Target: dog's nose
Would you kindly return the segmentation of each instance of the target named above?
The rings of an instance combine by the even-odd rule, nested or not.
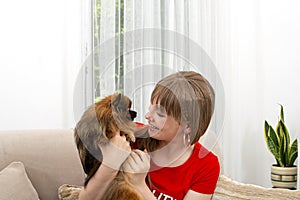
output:
[[[129,110],[130,115],[132,122],[134,119],[135,117],[136,119],[137,113],[137,112],[132,110]]]

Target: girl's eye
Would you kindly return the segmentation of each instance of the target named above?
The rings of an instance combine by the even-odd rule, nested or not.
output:
[[[165,117],[165,115],[161,113],[157,112],[157,115],[160,117]]]

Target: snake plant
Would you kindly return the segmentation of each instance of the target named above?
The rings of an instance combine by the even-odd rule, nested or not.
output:
[[[298,154],[298,143],[296,138],[291,144],[290,141],[290,137],[289,132],[285,124],[284,119],[284,114],[283,107],[284,106],[280,105],[280,114],[276,129],[275,129],[265,121],[264,128],[264,138],[266,142],[268,148],[275,158],[277,163],[277,166],[284,167],[290,167],[294,166],[294,163],[297,158]]]

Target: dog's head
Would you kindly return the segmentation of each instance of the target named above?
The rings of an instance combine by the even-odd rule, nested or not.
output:
[[[130,109],[132,104],[130,99],[126,96],[117,93],[112,95],[111,95],[104,98],[100,101],[95,104],[95,108],[98,121],[102,130],[102,132],[107,139],[111,139],[115,135],[117,131],[121,131],[121,135],[125,135],[129,141],[135,142],[134,132],[136,128],[136,124],[132,121],[136,116],[136,112],[131,110]]]
[[[136,116],[136,112],[131,110],[131,101],[128,97],[118,93],[116,93],[105,97],[91,106],[85,111],[80,120],[77,124],[75,130],[75,137],[83,142],[88,147],[92,147],[92,149],[98,149],[98,145],[102,142],[106,142],[110,139],[120,130],[121,135],[126,135],[128,141],[135,142],[134,132],[136,129],[136,124],[132,121]]]

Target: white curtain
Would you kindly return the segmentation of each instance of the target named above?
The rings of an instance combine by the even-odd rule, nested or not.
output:
[[[173,72],[181,70],[195,70],[199,71],[198,68],[203,68],[202,74],[209,74],[212,84],[217,85],[222,83],[216,83],[216,71],[209,68],[213,64],[207,53],[214,55],[216,50],[214,41],[215,29],[212,24],[214,11],[213,2],[207,1],[175,1],[173,0],[161,1],[116,0],[115,2],[107,0],[94,1],[94,10],[100,7],[100,18],[94,12],[94,29],[98,26],[94,47],[94,62],[100,69],[94,73],[98,79],[94,84],[97,95],[102,97],[114,91],[120,91],[127,95],[133,99],[135,108],[142,114],[138,116],[138,120],[143,121],[145,112],[149,102],[149,96],[155,83],[163,77]],[[195,66],[190,61],[193,56],[195,62],[203,63],[203,66]],[[200,43],[196,43],[191,39],[197,39]],[[198,52],[194,52],[195,48],[198,48]],[[202,30],[202,26],[207,28]],[[119,74],[121,70],[124,74]]]
[[[265,119],[275,123],[278,115],[278,102],[284,105],[287,122],[292,138],[299,137],[300,128],[297,124],[300,108],[297,102],[299,97],[295,91],[299,91],[300,81],[297,75],[300,70],[296,67],[300,64],[297,54],[299,50],[299,24],[300,15],[296,11],[300,4],[295,0],[289,0],[284,3],[267,0],[247,0],[243,1],[235,0],[167,0],[163,1],[147,0],[120,0],[115,2],[110,0],[100,0],[100,15],[97,19],[100,24],[95,46],[100,47],[96,51],[93,61],[101,65],[100,69],[94,73],[94,77],[101,77],[93,86],[100,96],[104,96],[115,91],[121,91],[132,99],[134,108],[139,112],[138,120],[144,122],[143,116],[147,109],[150,94],[155,82],[170,73],[180,70],[194,70],[203,74],[214,86],[217,97],[216,108],[212,124],[208,133],[211,137],[201,139],[210,149],[216,146],[215,139],[221,147],[221,157],[223,165],[223,172],[238,181],[270,187],[270,165],[275,162],[267,149],[263,137],[263,124]],[[122,79],[115,78],[123,71]],[[93,7],[97,7],[96,0]]]
[[[299,57],[296,52],[299,52],[300,15],[297,11],[300,5],[297,0],[291,0],[283,2],[267,0],[253,1],[226,0],[228,1],[217,1],[217,29],[217,49],[216,64],[223,80],[226,98],[226,108],[225,121],[222,135],[224,159],[224,171],[237,181],[256,184],[271,188],[270,173],[270,167],[276,161],[267,149],[263,136],[264,119],[273,124],[277,123],[279,112],[279,103],[283,105],[285,110],[286,120],[292,139],[300,136],[298,122],[300,107],[298,103],[300,96],[294,92],[300,90],[300,81],[297,77],[300,71],[298,67],[300,63]]]

